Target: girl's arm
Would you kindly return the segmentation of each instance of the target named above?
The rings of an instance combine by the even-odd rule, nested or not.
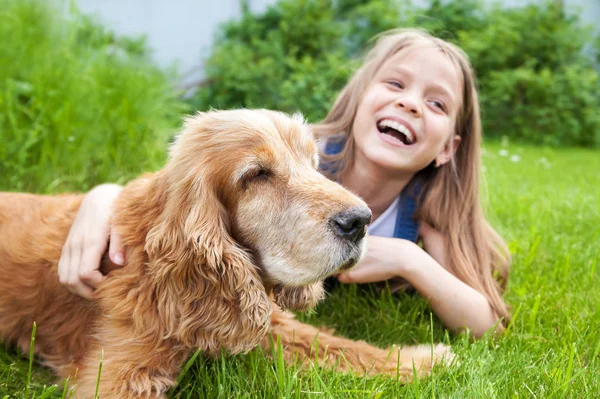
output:
[[[445,238],[431,227],[425,226],[420,230],[427,253],[415,243],[401,239],[369,236],[367,257],[354,269],[339,276],[340,281],[344,283],[363,283],[381,281],[397,276],[402,277],[412,284],[421,295],[428,299],[433,310],[446,326],[453,331],[459,331],[468,327],[474,336],[479,337],[499,322],[499,318],[494,312],[485,296],[460,280],[442,266],[446,263],[444,254]]]
[[[118,236],[110,230],[110,220],[112,212],[112,204],[119,194],[122,188],[113,184],[104,184],[96,187],[87,194],[82,202],[63,248],[58,266],[59,281],[67,287],[70,291],[88,299],[92,298],[94,290],[105,278],[99,270],[101,258],[108,246],[110,236],[109,255],[112,262],[122,266],[124,262],[124,252]]]

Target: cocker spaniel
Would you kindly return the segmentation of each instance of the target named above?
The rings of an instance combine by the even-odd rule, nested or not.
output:
[[[260,109],[204,112],[186,120],[183,130],[170,149],[169,160],[161,171],[138,178],[126,185],[115,204],[114,226],[127,248],[125,267],[115,268],[106,257],[101,268],[110,275],[96,292],[95,300],[90,302],[71,293],[58,282],[57,266],[62,246],[84,195],[47,196],[15,193],[0,193],[0,325],[0,338],[28,352],[33,322],[37,324],[35,353],[61,377],[76,375],[76,398],[92,398],[96,390],[99,363],[103,360],[98,394],[103,398],[164,398],[167,390],[174,385],[183,362],[197,347],[209,354],[245,352],[259,344],[270,346],[270,333],[279,334],[289,361],[298,355],[307,362],[313,357],[312,344],[318,334],[321,348],[327,347],[325,362],[345,371],[396,373],[398,363],[400,374],[409,379],[414,367],[424,374],[440,357],[432,355],[431,348],[404,348],[401,353],[375,348],[368,344],[339,338],[299,322],[283,309],[309,309],[323,296],[322,279],[355,265],[364,253],[366,228],[372,214],[363,201],[318,172],[318,154],[310,130],[300,117]],[[448,349],[438,345],[435,352],[442,357]]]

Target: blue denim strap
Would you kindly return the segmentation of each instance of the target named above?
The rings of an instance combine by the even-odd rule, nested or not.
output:
[[[411,183],[401,192],[394,231],[394,237],[409,240],[417,243],[418,237],[419,224],[414,217],[418,205],[415,196],[416,193],[411,192]]]
[[[345,141],[328,141],[326,145],[324,150],[325,154],[329,155],[333,155],[338,154],[342,151],[345,144]]]

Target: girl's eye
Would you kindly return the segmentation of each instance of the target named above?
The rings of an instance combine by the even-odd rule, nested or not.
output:
[[[435,100],[431,100],[433,101],[430,101],[434,106],[445,112],[446,110],[444,104],[442,102]]]
[[[387,83],[387,84],[394,87],[399,89],[403,89],[404,87],[402,83],[394,80],[389,80],[385,82]]]

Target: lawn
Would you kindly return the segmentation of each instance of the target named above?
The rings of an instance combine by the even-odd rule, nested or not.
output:
[[[172,398],[308,398],[312,397],[351,398],[423,397],[487,398],[524,397],[596,397],[600,391],[600,335],[600,280],[597,271],[600,254],[600,150],[532,147],[518,144],[493,142],[484,145],[485,188],[482,198],[491,221],[508,243],[514,260],[506,297],[513,309],[513,319],[504,335],[475,341],[465,334],[454,335],[447,332],[422,298],[412,294],[391,294],[378,292],[369,287],[343,286],[334,291],[313,313],[298,315],[308,323],[331,326],[341,335],[379,345],[447,342],[458,356],[459,364],[436,368],[432,376],[404,386],[387,377],[362,378],[319,368],[303,370],[256,350],[249,354],[215,359],[199,357],[190,363],[178,388],[171,393]],[[0,190],[52,193],[86,189],[105,181],[123,183],[141,172],[157,169],[164,160],[166,146],[188,106],[171,87],[172,76],[149,63],[138,42],[118,39],[92,21],[75,16],[67,21],[41,0],[6,0],[0,3],[0,150]],[[63,398],[65,383],[56,383],[50,371],[35,363],[30,374],[28,356],[0,346],[0,398]]]
[[[303,370],[256,350],[248,354],[216,359],[198,358],[192,363],[171,397],[180,398],[208,397],[231,398],[253,397],[278,398],[328,397],[337,398],[432,397],[478,398],[533,397],[595,397],[600,390],[600,337],[597,333],[600,322],[600,280],[597,269],[600,253],[600,152],[581,149],[552,149],[491,142],[484,147],[487,213],[495,226],[507,241],[514,257],[506,299],[513,307],[513,319],[504,336],[473,341],[467,334],[457,335],[449,334],[431,312],[425,300],[414,295],[379,293],[369,287],[344,286],[334,291],[314,312],[299,316],[309,323],[334,327],[339,334],[385,346],[395,343],[413,344],[442,341],[451,344],[460,361],[457,366],[436,368],[431,376],[404,386],[387,377],[364,378],[334,373],[326,369]],[[28,377],[28,357],[7,349],[0,349],[0,398],[24,398]],[[55,385],[50,371],[35,364],[31,376],[31,394],[37,397],[63,397],[63,384]]]

